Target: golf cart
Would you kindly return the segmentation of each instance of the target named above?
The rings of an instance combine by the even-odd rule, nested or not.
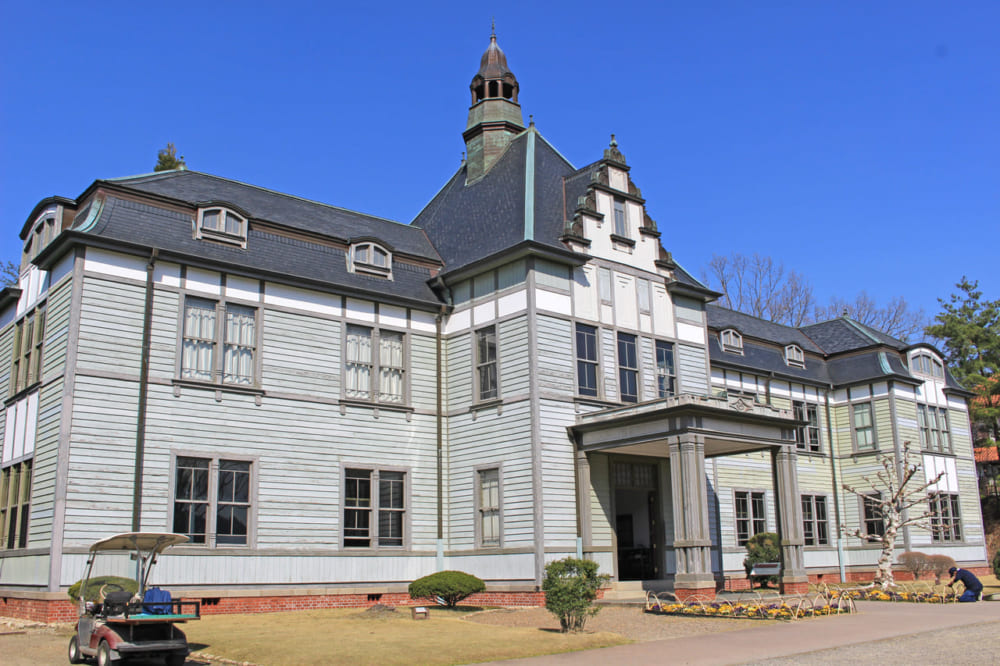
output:
[[[156,587],[148,587],[150,573],[158,555],[168,548],[188,541],[188,536],[172,533],[123,533],[98,541],[90,547],[86,570],[78,596],[79,605],[77,626],[68,646],[69,663],[78,664],[95,657],[99,666],[110,666],[120,664],[130,659],[164,656],[167,666],[181,666],[190,652],[186,637],[175,625],[200,618],[200,602],[171,600],[169,593]],[[95,563],[100,553],[102,566],[96,571],[118,574],[134,574],[134,592],[123,585],[95,576]]]

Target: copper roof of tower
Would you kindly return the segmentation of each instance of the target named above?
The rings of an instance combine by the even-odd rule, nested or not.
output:
[[[514,75],[508,67],[506,56],[497,43],[495,31],[491,36],[489,46],[481,57],[481,65],[477,75],[487,79],[500,79],[506,74]]]

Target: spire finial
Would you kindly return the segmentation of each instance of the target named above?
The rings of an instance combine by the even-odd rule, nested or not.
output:
[[[531,127],[535,127],[534,126],[533,114],[529,114],[529,124]]]
[[[491,17],[491,39],[495,40],[496,36],[495,31],[495,17]]]
[[[617,147],[618,145],[614,132],[611,135],[610,147]]]

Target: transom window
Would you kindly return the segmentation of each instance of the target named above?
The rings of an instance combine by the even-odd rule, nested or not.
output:
[[[620,332],[617,337],[618,343],[618,354],[620,401],[625,402],[638,402],[638,373],[637,350],[637,339],[635,335]]]
[[[720,332],[719,336],[721,345],[724,351],[743,354],[743,343],[741,334],[731,328]]]
[[[786,365],[803,368],[805,367],[803,350],[796,345],[790,345],[785,347],[785,359]]]
[[[247,236],[248,222],[246,218],[231,210],[223,207],[213,207],[209,208],[199,209],[197,220],[197,232],[196,237],[231,243],[245,247]]]
[[[404,545],[405,501],[405,472],[396,471],[349,468],[345,471],[343,547],[400,547]]]
[[[230,303],[223,303],[189,296],[185,301],[180,378],[208,382],[250,386],[256,383],[255,371],[256,341],[256,308]],[[222,354],[216,353],[221,348]]]
[[[352,245],[349,254],[349,268],[354,272],[358,272],[391,278],[391,252],[374,242],[364,242]]]
[[[912,372],[938,378],[944,378],[944,371],[942,362],[928,353],[922,353],[913,356],[911,360],[910,367]]]
[[[597,327],[577,323],[576,328],[576,346],[578,393],[583,396],[598,397],[598,362],[597,339]]]
[[[738,545],[743,546],[754,535],[767,531],[766,519],[765,496],[764,491],[734,491],[735,505],[737,540]]]
[[[396,404],[405,402],[405,354],[403,333],[395,331],[377,330],[365,326],[347,325],[344,363],[345,373],[344,396],[350,399]],[[377,376],[377,386],[372,385]]]

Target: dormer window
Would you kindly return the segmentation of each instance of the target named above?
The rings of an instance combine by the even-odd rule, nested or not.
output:
[[[349,267],[352,272],[365,273],[390,278],[392,274],[392,268],[391,253],[376,243],[370,242],[352,244],[349,255]]]
[[[235,244],[246,248],[248,224],[247,218],[229,209],[221,207],[201,208],[197,216],[196,238],[206,239]]]
[[[928,353],[920,353],[911,358],[910,366],[911,372],[937,378],[944,378],[944,371],[942,362],[932,355]]]
[[[719,336],[722,349],[727,352],[742,354],[743,352],[743,346],[742,337],[736,330],[728,329],[720,332]]]
[[[56,223],[55,218],[50,211],[42,216],[35,224],[30,234],[26,237],[23,252],[24,258],[29,261],[39,254],[57,234]]]
[[[803,350],[796,345],[789,345],[785,347],[785,365],[803,368],[805,367]]]

